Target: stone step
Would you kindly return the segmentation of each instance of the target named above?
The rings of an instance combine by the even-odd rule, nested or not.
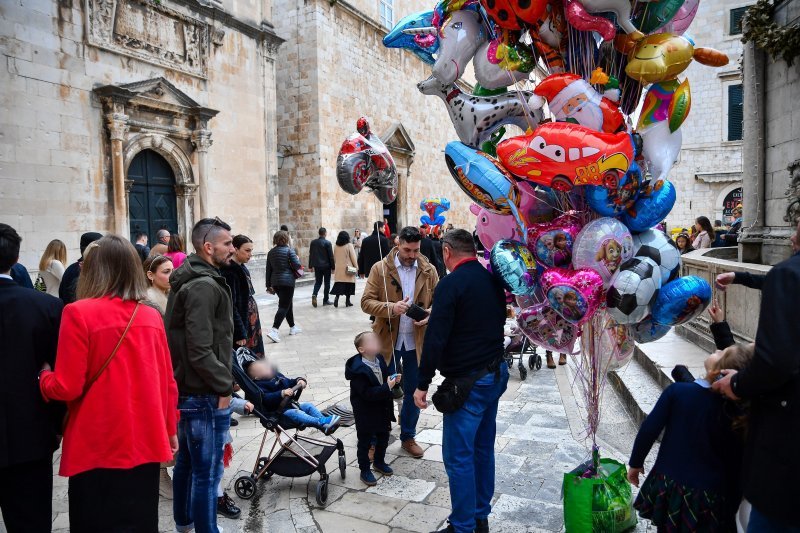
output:
[[[641,424],[660,396],[663,387],[637,358],[633,358],[627,366],[618,370],[609,372],[609,381],[619,396],[623,405],[630,414],[637,426]]]

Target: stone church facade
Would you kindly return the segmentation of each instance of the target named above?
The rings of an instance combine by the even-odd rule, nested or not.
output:
[[[70,262],[77,259],[79,235],[86,231],[114,232],[126,236],[142,230],[152,237],[162,227],[186,236],[196,220],[205,216],[218,216],[232,224],[234,231],[251,235],[262,250],[267,245],[265,237],[278,226],[277,165],[275,154],[275,61],[281,41],[271,24],[271,0],[254,0],[223,4],[216,0],[23,0],[3,4],[0,22],[0,48],[5,60],[0,72],[3,94],[0,104],[0,220],[15,226],[24,238],[21,262],[34,271],[47,242],[57,237],[67,244]]]

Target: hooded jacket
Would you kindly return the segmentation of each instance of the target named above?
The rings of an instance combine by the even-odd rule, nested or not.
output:
[[[261,391],[262,405],[267,412],[275,412],[279,410],[283,397],[283,391],[292,388],[296,386],[300,378],[290,378],[276,371],[275,375],[272,379],[256,380],[253,381]]]
[[[381,356],[376,358],[380,365],[384,383],[379,383],[377,378],[371,369],[363,362],[361,354],[357,354],[346,361],[345,372],[345,378],[350,381],[350,398],[356,425],[356,431],[360,433],[374,433],[391,431],[391,422],[396,421],[393,405],[393,395],[387,384],[388,376],[394,373],[394,364],[391,365],[391,371]]]
[[[176,380],[180,394],[213,394],[224,396],[232,394],[233,379],[231,369],[233,338],[233,311],[230,291],[226,282],[218,270],[193,253],[172,274],[170,280],[171,289],[165,315],[166,331]]]

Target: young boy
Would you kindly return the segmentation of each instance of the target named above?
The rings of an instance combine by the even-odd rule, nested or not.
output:
[[[307,387],[307,381],[302,377],[291,379],[276,371],[273,365],[265,360],[258,360],[245,365],[244,369],[262,391],[262,403],[265,410],[273,412],[279,410],[283,398],[293,396],[292,388],[300,383],[303,389]],[[288,404],[282,415],[295,424],[318,428],[328,435],[336,429],[340,420],[339,415],[325,416],[312,404],[307,402],[298,404],[297,402]]]
[[[392,475],[393,471],[384,460],[391,428],[391,422],[395,421],[392,388],[401,381],[401,376],[394,373],[394,363],[389,369],[380,353],[381,346],[378,336],[371,332],[362,332],[355,337],[354,343],[358,353],[347,361],[345,369],[345,378],[350,381],[351,392],[350,397],[354,415],[357,435],[357,455],[361,480],[368,486],[374,486],[377,482],[370,469],[369,451],[371,444],[375,442],[374,462],[372,466],[376,471],[386,476]]]

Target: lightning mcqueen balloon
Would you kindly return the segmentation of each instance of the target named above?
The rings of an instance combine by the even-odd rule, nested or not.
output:
[[[531,134],[508,139],[497,145],[497,155],[506,169],[517,177],[561,191],[568,191],[579,185],[599,185],[613,190],[618,187],[620,179],[628,170],[635,154],[633,138],[627,132],[613,133],[598,132],[573,123],[554,122],[541,125]]]
[[[336,169],[338,182],[342,189],[350,194],[354,195],[358,193],[365,187],[371,190],[382,203],[389,204],[396,199],[398,180],[395,164],[391,155],[386,147],[377,135],[373,134],[366,119],[362,117],[358,120],[357,127],[358,131],[350,136],[343,143],[338,154]]]

